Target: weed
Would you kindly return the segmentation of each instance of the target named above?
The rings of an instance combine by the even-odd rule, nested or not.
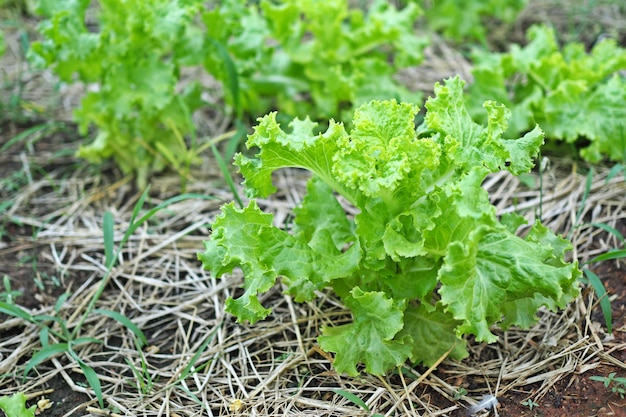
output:
[[[12,289],[9,275],[3,275],[3,281],[4,291],[0,293],[0,299],[9,304],[13,304],[15,299],[16,298],[22,295],[22,292],[18,291]]]
[[[521,402],[521,404],[526,406],[530,409],[528,410],[533,410],[534,408],[539,406],[539,404],[535,402],[531,399],[530,398],[526,400]]]
[[[370,413],[370,409],[368,405],[359,397],[355,395],[350,392],[340,389],[336,389],[332,391],[338,395],[340,395],[364,410],[368,413]],[[374,414],[370,417],[382,417],[382,414]]]
[[[591,376],[590,379],[594,381],[598,381],[603,383],[605,387],[609,388],[610,386],[612,392],[618,394],[623,400],[626,396],[626,377],[616,377],[616,373],[612,371],[607,377],[595,376]]]
[[[465,388],[461,387],[454,391],[453,396],[454,399],[457,400],[461,399],[462,397],[467,395],[468,393],[468,392]]]

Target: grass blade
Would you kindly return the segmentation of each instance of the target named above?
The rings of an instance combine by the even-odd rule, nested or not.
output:
[[[211,148],[214,154],[217,163],[223,175],[226,182],[230,189],[233,194],[234,200],[236,201],[240,208],[244,207],[243,203],[239,195],[233,178],[229,170],[227,165],[214,144],[212,144]]]
[[[620,232],[616,229],[604,223],[589,223],[593,226],[603,230],[609,233],[614,235],[617,239],[623,243],[626,243],[626,241],[624,237],[621,232]]]
[[[108,269],[112,269],[115,258],[114,251],[114,221],[112,213],[108,212],[104,212],[103,223],[103,237],[104,241],[105,263],[105,267]]]
[[[33,369],[41,363],[53,357],[63,353],[68,352],[69,348],[68,343],[55,343],[57,344],[47,345],[42,347],[42,349],[35,353],[31,358],[26,364],[24,372],[24,375],[26,375]]]
[[[111,318],[117,321],[132,332],[136,336],[139,341],[139,348],[146,346],[148,342],[146,337],[142,330],[136,325],[126,316],[118,312],[110,310],[102,309],[95,309],[94,312]]]
[[[209,200],[210,199],[218,199],[217,197],[194,193],[188,193],[176,196],[166,200],[151,209],[137,221],[133,220],[137,217],[133,215],[131,219],[131,223],[121,242],[120,247],[121,248],[136,229],[162,209],[174,203],[193,198]],[[140,202],[143,206],[143,201]]]
[[[612,315],[611,304],[608,295],[604,286],[602,282],[598,276],[589,269],[585,268],[584,273],[593,288],[600,303],[600,306],[604,316],[607,329],[607,331],[610,335],[612,332]]]
[[[242,108],[240,102],[240,97],[239,80],[237,68],[226,47],[216,39],[209,37],[208,40],[216,49],[222,60],[223,61],[227,76],[227,85],[233,100],[233,109],[237,119],[240,119],[242,114]]]
[[[345,398],[363,409],[367,412],[369,413],[370,410],[366,403],[360,398],[357,396],[347,391],[339,389],[334,389],[333,392]]]
[[[623,172],[626,180],[626,169],[625,165],[617,164],[613,166],[609,172],[605,181],[605,184],[608,184],[609,181],[617,175]]]
[[[626,258],[626,250],[624,249],[619,250],[615,249],[617,250],[611,250],[603,254],[597,256],[590,260],[586,262],[586,264],[595,263],[602,261]]]
[[[111,263],[107,268],[107,272],[89,303],[85,312],[72,332],[71,338],[75,338],[80,330],[85,320],[94,309],[97,302],[109,281],[111,270],[124,245],[137,228],[159,211],[171,204],[184,200],[193,198],[206,199],[218,199],[215,197],[192,193],[193,194],[185,194],[170,198],[151,209],[138,220],[136,220],[143,207],[149,191],[149,186],[144,191],[135,205],[130,220],[130,224],[121,241]]]
[[[235,124],[236,128],[235,134],[229,138],[225,151],[224,160],[231,160],[238,149],[240,144],[243,142],[248,132],[246,126],[239,120],[235,120]]]
[[[0,302],[0,313],[1,313],[18,318],[34,323],[35,321],[34,317],[24,310],[16,305],[10,304],[4,302]]]
[[[15,144],[21,141],[25,138],[36,133],[43,132],[48,133],[47,130],[54,131],[54,129],[58,129],[64,127],[64,124],[60,123],[52,122],[54,123],[48,123],[35,126],[28,129],[15,136],[6,142],[0,149],[0,153],[5,151]],[[43,137],[43,133],[42,133],[41,137]]]
[[[89,385],[92,389],[98,401],[100,408],[104,408],[103,395],[100,382],[97,374],[93,368],[85,363],[73,350],[69,350],[70,356],[77,362],[83,373]]]
[[[185,379],[189,374],[197,361],[206,348],[208,344],[212,341],[217,331],[221,326],[221,322],[208,334],[205,340],[194,354],[190,360],[183,370],[180,375],[179,381]]]

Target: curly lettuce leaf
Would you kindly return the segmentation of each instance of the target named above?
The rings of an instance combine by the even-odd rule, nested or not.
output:
[[[200,256],[205,266],[219,276],[239,266],[244,272],[244,296],[228,302],[229,311],[251,321],[263,318],[267,311],[259,307],[257,295],[268,290],[280,276],[287,292],[296,296],[297,301],[310,300],[318,289],[330,287],[352,312],[353,322],[335,327],[325,326],[319,340],[322,348],[336,353],[335,369],[356,376],[362,363],[367,372],[379,374],[407,360],[432,364],[449,351],[450,357],[458,360],[466,356],[464,336],[475,335],[477,340],[495,342],[493,325],[526,327],[535,322],[538,308],[560,309],[578,293],[577,280],[580,274],[576,264],[564,261],[571,244],[536,224],[524,239],[514,234],[524,222],[520,216],[506,215],[501,222],[481,185],[488,174],[505,168],[515,174],[530,170],[544,136],[538,127],[519,139],[502,139],[509,114],[505,107],[489,102],[485,104],[488,121],[482,126],[471,119],[463,101],[463,84],[457,77],[435,87],[436,96],[428,101],[424,124],[416,129],[414,122],[418,109],[411,104],[375,100],[356,109],[351,130],[331,121],[326,132],[316,133],[317,125],[308,119],[291,121],[289,132],[282,129],[274,113],[263,117],[246,144],[257,151],[254,157],[238,155],[236,159],[250,197],[266,197],[276,190],[272,182],[273,171],[286,167],[302,168],[313,172],[302,204],[294,210],[295,218],[290,232],[274,227],[271,215],[264,215],[253,200],[250,206],[240,211],[228,204],[216,222],[206,252]],[[358,212],[354,217],[348,216],[334,194],[342,195]]]
[[[343,252],[343,245],[350,243],[350,227],[344,214],[336,220],[337,206],[329,208],[322,212],[313,212],[320,202],[307,199],[299,211],[299,215],[309,219],[322,219],[323,213],[329,217],[319,223],[318,230],[300,228],[295,236],[273,226],[273,215],[262,212],[254,199],[247,208],[239,210],[232,203],[222,206],[222,212],[213,225],[211,240],[205,242],[205,251],[197,255],[206,267],[217,275],[231,273],[236,266],[242,269],[244,276],[244,294],[235,299],[229,298],[226,303],[226,310],[237,317],[239,321],[255,322],[266,317],[271,311],[262,306],[258,299],[258,294],[266,292],[274,286],[279,275],[287,287],[287,292],[299,302],[314,299],[314,291],[321,289],[334,279],[349,275],[358,265],[360,254],[358,242]],[[332,206],[333,195],[328,192],[320,204]],[[310,185],[309,190],[324,186],[319,183]],[[302,223],[298,216],[295,223]],[[329,232],[331,227],[335,234]]]
[[[367,372],[377,375],[381,375],[390,368],[401,365],[411,356],[411,346],[402,340],[395,340],[394,336],[403,328],[403,321],[404,301],[394,301],[381,292],[365,292],[356,286],[351,292],[350,296],[344,299],[346,306],[350,308],[353,316],[353,323],[345,325],[330,327],[326,326],[322,328],[322,335],[317,338],[323,350],[337,353],[334,363],[335,369],[339,372],[344,372],[352,376],[356,376],[360,373],[355,366],[359,363],[363,363]]]
[[[431,129],[446,133],[443,139],[448,157],[453,160],[455,164],[467,171],[476,166],[484,166],[491,172],[495,172],[505,169],[516,175],[527,172],[534,166],[533,160],[543,142],[543,132],[537,126],[520,139],[508,140],[501,138],[507,129],[510,112],[504,105],[489,101],[483,104],[487,127],[478,124],[473,121],[466,108],[462,91],[464,83],[457,79],[443,85],[436,85],[435,90],[436,98],[428,100],[426,107],[428,111],[424,123]]]
[[[460,42],[471,40],[486,43],[488,27],[493,27],[494,19],[508,23],[514,21],[518,14],[526,5],[529,0],[488,0],[474,1],[452,0],[441,0],[430,2],[420,1],[426,5],[426,22],[432,29],[442,32],[445,37]],[[485,24],[489,21],[490,25]]]
[[[412,351],[410,359],[413,363],[422,363],[426,366],[431,366],[437,362],[443,354],[450,350],[449,358],[459,360],[466,358],[469,354],[466,348],[467,342],[456,334],[456,329],[460,322],[454,319],[450,313],[446,313],[441,303],[437,303],[435,307],[428,305],[409,306],[406,310],[404,316],[404,326],[398,337],[410,336]]]
[[[464,322],[457,329],[458,334],[474,334],[479,341],[495,342],[497,338],[489,329],[490,325],[504,320],[504,327],[515,325],[527,327],[536,321],[535,313],[543,304],[552,310],[562,307],[577,295],[575,282],[579,275],[577,264],[564,262],[565,251],[571,249],[571,245],[565,245],[562,239],[557,248],[549,245],[557,239],[541,225],[536,225],[527,239],[520,238],[502,227],[481,227],[475,230],[463,241],[451,243],[439,276],[442,286],[439,291],[442,302],[455,318]]]
[[[36,405],[26,408],[26,402],[27,398],[23,393],[19,392],[14,394],[10,397],[6,396],[0,396],[0,410],[4,411],[7,417],[35,417]]]
[[[284,74],[289,77],[304,80],[306,87],[289,96],[279,87],[278,94],[279,107],[291,110],[306,107],[304,103],[292,104],[298,93],[310,95],[315,105],[308,107],[306,115],[349,119],[349,115],[342,110],[348,104],[358,106],[372,99],[398,98],[405,101],[421,102],[421,94],[409,91],[394,80],[393,75],[400,69],[422,62],[424,49],[428,42],[426,38],[414,35],[414,22],[421,11],[415,4],[409,4],[400,10],[385,0],[372,1],[365,10],[349,7],[349,3],[344,0],[331,0],[322,2],[309,0],[289,0],[277,3],[264,0],[260,5],[269,26],[272,37],[278,40],[281,48],[277,50],[272,63],[275,70],[262,75],[266,78],[271,74]]]
[[[612,39],[604,39],[595,44],[589,53],[581,43],[568,43],[560,49],[553,30],[543,26],[533,26],[527,32],[529,43],[523,47],[513,45],[509,53],[501,54],[475,53],[474,82],[470,85],[467,100],[471,116],[476,120],[483,122],[487,120],[481,108],[484,100],[493,99],[505,104],[513,113],[505,136],[516,136],[528,131],[538,124],[545,132],[547,138],[571,143],[583,138],[591,143],[580,150],[580,154],[589,161],[596,162],[606,157],[612,160],[624,160],[626,156],[626,82],[619,72],[626,69],[626,49],[622,48]]]

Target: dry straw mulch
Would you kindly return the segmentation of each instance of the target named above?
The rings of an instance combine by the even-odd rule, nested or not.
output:
[[[253,326],[237,324],[224,310],[224,299],[237,294],[242,277],[235,275],[219,280],[202,270],[196,256],[222,203],[233,198],[217,177],[205,176],[192,183],[189,191],[210,195],[216,199],[190,199],[169,206],[136,231],[125,247],[97,308],[122,312],[147,334],[149,345],[139,352],[134,334],[116,321],[97,314],[90,315],[81,330],[81,336],[96,338],[102,342],[75,346],[75,353],[99,373],[107,406],[120,415],[151,416],[241,415],[274,416],[282,415],[353,416],[369,414],[334,391],[340,389],[359,396],[373,412],[388,415],[458,415],[488,393],[500,398],[535,383],[532,400],[539,401],[558,380],[577,374],[587,375],[604,362],[626,368],[609,353],[626,347],[615,344],[590,317],[596,302],[592,291],[587,290],[562,313],[542,312],[540,322],[531,329],[500,332],[500,342],[492,345],[470,343],[471,356],[462,363],[444,360],[437,369],[412,368],[408,366],[383,378],[367,376],[351,379],[333,372],[331,356],[319,350],[315,341],[321,325],[345,322],[351,318],[331,293],[320,293],[316,302],[296,304],[278,288],[263,297],[262,302],[274,310],[268,319]],[[70,295],[55,314],[54,307],[58,297],[41,293],[30,314],[59,315],[69,327],[75,326],[105,274],[103,251],[102,220],[105,210],[114,213],[117,244],[126,230],[139,194],[127,178],[111,184],[103,174],[81,167],[68,176],[68,169],[63,166],[50,170],[45,178],[31,180],[18,192],[5,218],[37,230],[36,234],[22,236],[0,249],[1,264],[16,266],[19,256],[36,253],[38,265],[52,271]],[[614,238],[590,226],[571,227],[581,223],[601,222],[617,228],[625,222],[626,181],[619,175],[607,181],[608,169],[596,169],[588,196],[584,199],[587,176],[572,169],[571,162],[552,160],[542,174],[542,191],[504,173],[491,176],[485,184],[499,212],[523,212],[531,223],[541,211],[544,224],[571,237],[575,245],[573,256],[582,261],[619,245]],[[42,364],[25,379],[22,366],[40,346],[38,327],[10,317],[0,324],[0,396],[18,391],[29,393],[45,390],[52,380],[62,378],[71,390],[87,394],[88,398],[64,415],[75,415],[98,414],[97,403],[78,366],[64,354]],[[278,223],[288,220],[289,211],[302,199],[306,177],[300,171],[286,171],[277,176],[278,195],[259,204],[275,214]],[[162,177],[153,184],[148,204],[149,208],[178,193],[176,178]],[[9,162],[28,161],[31,155],[13,156]],[[31,157],[55,160],[52,152]],[[133,368],[146,373],[140,379]],[[539,184],[539,173],[534,174],[535,184]]]

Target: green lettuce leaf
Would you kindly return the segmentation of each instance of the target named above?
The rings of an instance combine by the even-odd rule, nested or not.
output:
[[[381,375],[389,369],[393,367],[402,365],[410,356],[411,350],[410,344],[404,343],[404,340],[395,340],[394,336],[403,328],[403,321],[404,301],[395,301],[386,297],[384,293],[378,292],[363,292],[359,287],[355,287],[344,301],[351,311],[354,319],[351,324],[322,328],[322,334],[318,339],[321,347],[325,350],[337,353],[334,363],[335,369],[339,372],[345,372],[349,375],[355,376],[359,373],[355,366],[360,362],[364,364],[367,372],[377,375]]]
[[[441,303],[437,303],[434,309],[430,306],[422,305],[407,307],[404,316],[404,326],[399,335],[400,339],[405,336],[410,337],[412,350],[410,360],[415,363],[422,363],[430,367],[440,359],[443,354],[450,350],[449,358],[459,360],[465,359],[469,355],[466,349],[467,342],[456,334],[456,329],[460,323],[444,311]]]
[[[258,294],[268,291],[279,278],[297,301],[311,300],[319,289],[331,288],[352,313],[352,323],[323,327],[319,341],[322,348],[335,353],[336,371],[357,375],[362,363],[366,372],[381,374],[407,360],[433,365],[445,353],[458,360],[467,356],[465,336],[474,335],[478,341],[495,342],[494,325],[527,327],[536,321],[537,310],[543,306],[553,310],[563,307],[578,294],[577,278],[581,275],[576,263],[564,261],[572,245],[537,223],[523,239],[515,233],[526,222],[514,214],[499,219],[482,184],[488,174],[505,169],[515,174],[530,171],[544,136],[537,127],[519,139],[502,139],[510,112],[503,106],[488,101],[483,107],[488,121],[482,126],[470,118],[463,99],[463,82],[455,77],[435,86],[435,97],[428,100],[423,124],[416,129],[414,122],[418,110],[414,105],[392,101],[371,101],[356,109],[351,130],[331,120],[326,132],[316,133],[317,125],[308,119],[294,119],[284,131],[274,112],[262,118],[247,143],[257,154],[235,157],[250,197],[267,197],[276,190],[271,180],[275,170],[291,166],[312,171],[304,200],[294,211],[294,220],[289,231],[276,228],[271,215],[263,213],[254,200],[242,211],[226,204],[203,253],[198,254],[205,267],[218,277],[240,267],[244,275],[244,294],[236,300],[227,300],[227,308],[241,320],[257,321],[269,313],[258,301]],[[336,193],[352,206],[353,217],[339,204]]]
[[[481,108],[485,99],[498,100],[511,110],[512,116],[505,136],[514,137],[530,130],[536,125],[541,126],[549,139],[573,143],[583,138],[591,143],[580,150],[580,154],[589,161],[596,162],[603,158],[614,160],[626,160],[626,80],[618,73],[626,69],[626,49],[619,47],[615,40],[607,38],[597,42],[589,53],[581,43],[568,43],[560,49],[553,30],[543,26],[533,26],[527,32],[529,43],[523,47],[513,45],[507,54],[475,53],[474,82],[470,86],[466,100],[472,117],[482,123],[488,120]]]
[[[7,417],[34,417],[35,415],[36,406],[34,405],[26,409],[26,396],[22,393],[14,393],[11,397],[5,396],[0,396],[0,410],[4,411]]]

